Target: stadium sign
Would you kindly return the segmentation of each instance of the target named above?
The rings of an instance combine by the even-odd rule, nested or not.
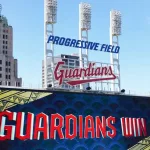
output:
[[[102,44],[94,42],[79,40],[73,39],[62,37],[50,35],[48,39],[47,43],[53,42],[53,44],[66,46],[71,47],[86,49],[91,50],[99,51],[108,52],[115,53],[119,53],[120,48],[119,46],[115,46],[106,44]]]
[[[107,117],[103,116],[96,116],[94,117],[90,115],[86,116],[85,117],[81,115],[77,116],[73,115],[74,114],[65,115],[65,117],[57,113],[57,114],[46,115],[46,114],[42,112],[36,115],[33,115],[35,114],[28,112],[25,116],[25,112],[17,112],[3,111],[5,112],[0,112],[0,141],[9,140],[13,140],[17,139],[25,141],[26,140],[39,140],[41,139],[41,135],[39,134],[43,133],[43,136],[44,140],[52,139],[56,139],[57,133],[60,140],[61,139],[71,139],[71,140],[78,137],[81,139],[85,138],[86,140],[88,137],[89,132],[91,134],[91,138],[105,138],[109,137],[111,139],[115,138],[117,135],[117,130],[115,126],[114,125],[116,121],[116,118],[111,116]],[[146,137],[147,136],[147,132],[146,121],[144,118],[127,118],[121,117],[120,120],[122,132],[122,136],[129,138],[130,137],[138,137],[142,136]],[[7,125],[6,121],[6,117],[7,118],[7,122],[15,121],[15,125]],[[25,123],[25,118],[27,122],[27,124],[25,124]]]
[[[60,62],[58,62],[54,71],[54,76],[56,81],[57,80],[59,83],[60,86],[63,82],[63,80],[68,79],[66,80],[70,79],[66,83],[72,86],[76,85],[81,84],[92,82],[96,82],[104,80],[112,80],[116,79],[116,77],[112,70],[111,66],[99,67],[95,67],[95,63],[89,63],[88,67],[86,68],[74,68],[76,69],[67,68],[69,69],[63,68],[63,65],[66,63],[62,61]]]
[[[107,94],[79,92],[52,90],[35,90],[20,88],[12,88],[0,87],[0,150],[61,150],[89,150],[87,149],[96,150],[146,150],[150,150],[150,99],[149,97],[117,94]]]

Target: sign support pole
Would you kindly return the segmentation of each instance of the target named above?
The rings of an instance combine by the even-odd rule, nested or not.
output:
[[[57,0],[44,0],[44,87],[47,88],[49,84],[51,84],[53,88],[55,86],[54,83],[54,65],[54,46],[53,42],[47,43],[48,38],[50,35],[54,35],[54,24],[56,23],[57,17]]]
[[[120,34],[121,36],[121,15],[119,11],[113,10],[114,11],[110,11],[110,45],[119,46],[119,40],[118,38]],[[116,79],[116,80],[112,80],[111,85],[111,91],[115,91],[120,92],[121,88],[120,79],[120,70],[119,57],[119,53],[110,53],[110,61],[112,69],[112,70],[115,74],[117,78]],[[116,83],[114,82],[116,81]]]
[[[85,3],[80,3],[79,6],[79,40],[86,41],[88,41],[88,30],[90,30],[91,26],[91,6],[89,4]],[[80,68],[87,67],[89,62],[88,61],[88,49],[86,49],[86,50],[83,54],[83,49],[81,48],[79,48],[79,52]],[[84,86],[82,85],[80,85],[80,89],[86,89],[84,88],[89,87],[89,84],[85,84]],[[83,80],[83,77],[80,79]]]

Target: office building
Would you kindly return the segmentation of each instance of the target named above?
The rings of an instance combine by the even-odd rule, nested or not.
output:
[[[8,22],[7,18],[1,15],[0,16],[0,85],[6,86],[15,86],[19,87],[22,86],[22,78],[18,78],[18,63],[17,59],[14,59],[13,54],[13,30],[12,26],[9,25]]]

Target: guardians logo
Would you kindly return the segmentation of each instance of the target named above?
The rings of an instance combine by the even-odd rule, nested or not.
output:
[[[58,62],[54,71],[54,74],[55,80],[58,80],[60,85],[62,84],[63,80],[68,79],[66,80],[70,79],[70,80],[66,82],[68,84],[72,86],[76,85],[81,84],[92,82],[100,81],[105,80],[112,80],[116,79],[116,77],[112,71],[112,70],[111,66],[101,67],[95,67],[95,63],[89,63],[88,67],[86,68],[77,68],[73,69],[69,68],[64,70],[63,65],[66,63],[62,61],[63,62]]]
[[[105,116],[96,116],[94,117],[90,115],[83,117],[82,115],[76,116],[72,114],[67,115],[63,116],[62,115],[57,113],[57,114],[46,115],[46,114],[42,112],[36,115],[33,115],[35,114],[29,112],[25,114],[24,112],[17,112],[3,111],[5,112],[0,112],[0,141],[9,140],[13,140],[17,139],[22,140],[37,140],[41,139],[41,136],[44,140],[60,138],[61,139],[73,139],[77,137],[81,139],[84,138],[86,139],[90,137],[93,138],[108,138],[106,137],[113,139],[118,134],[117,131],[116,127],[114,126],[116,122],[116,118],[110,115],[107,119]],[[143,118],[127,118],[121,117],[123,118],[120,118],[122,133],[122,137],[123,136],[127,138],[132,137],[147,136],[146,120]],[[42,132],[42,137],[41,135]]]

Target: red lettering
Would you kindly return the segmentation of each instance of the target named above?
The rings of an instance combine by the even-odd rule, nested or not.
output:
[[[34,114],[30,113],[27,114],[26,129],[26,133],[27,134],[23,135],[24,127],[24,122],[25,118],[24,120],[25,113],[23,112],[19,112],[17,113],[16,128],[16,138],[19,138],[17,139],[23,140],[32,139],[33,130],[33,126]]]
[[[79,119],[79,138],[83,138],[83,118],[80,114]]]
[[[99,117],[97,115],[96,120],[96,138],[99,138],[100,136],[100,132],[101,130],[102,137],[105,138],[106,136],[106,121],[105,117],[102,116],[102,123]]]
[[[101,67],[94,67],[95,63],[89,63],[89,65],[85,68],[65,69],[64,70],[61,66],[65,64],[65,62],[58,62],[54,71],[54,73],[55,79],[59,81],[59,85],[61,85],[64,79],[72,78],[76,78],[78,79],[82,77],[84,78],[85,77],[101,76],[105,76],[105,78],[100,78],[90,79],[86,80],[88,79],[82,80],[81,79],[80,84],[83,83],[98,81],[105,80],[111,80],[116,78],[116,76],[112,73],[112,69],[111,66]],[[67,83],[71,85],[75,85],[79,84],[79,80],[75,80],[77,81],[68,81]],[[114,77],[110,77],[109,79],[108,75],[112,75]],[[60,69],[61,67],[62,69]]]
[[[121,122],[122,132],[123,136],[128,137],[130,137],[134,135],[135,137],[140,136],[142,136],[142,134],[145,136],[147,136],[146,123],[145,119],[141,118],[135,119],[137,118],[121,118]]]
[[[112,71],[112,69],[110,65],[108,68],[109,69],[108,73],[109,71],[108,75],[112,75],[115,76]]]
[[[134,136],[137,137],[138,135],[138,130],[137,123],[137,119],[135,118],[133,118],[133,124]]]
[[[90,70],[91,70],[92,63],[89,63],[89,65],[87,69],[86,70],[86,76],[88,76],[89,78],[90,74]]]
[[[72,139],[76,137],[77,135],[77,119],[74,115],[70,114],[72,115],[66,115],[65,120],[66,120],[65,124],[66,122],[66,134],[65,132],[66,135],[67,140],[68,139]],[[70,122],[72,119],[73,123],[72,126],[73,124],[73,132],[71,135],[70,132],[70,124],[71,126]]]
[[[138,118],[137,121],[138,128],[138,132],[139,134],[138,135],[140,136],[145,135],[143,136],[147,136],[146,122],[145,119],[141,118]]]
[[[116,129],[112,124],[116,123],[115,122],[115,117],[110,116],[110,117],[106,119],[106,123],[108,127],[112,130],[112,132],[108,131],[107,132],[107,136],[111,138],[114,138],[116,135]]]
[[[86,77],[86,69],[82,68],[78,70],[80,71],[80,77],[83,77],[81,76]]]
[[[101,75],[102,73],[102,77],[104,75],[108,75],[108,71],[109,71],[107,67],[103,67],[102,70]]]
[[[63,77],[68,78],[72,78],[73,76],[73,70],[71,69],[65,71],[65,76]]]
[[[132,118],[121,118],[122,128],[122,130],[123,136],[128,137],[132,137],[134,133],[134,132],[133,128],[134,130],[133,126],[133,122]]]
[[[73,78],[78,77],[76,78],[80,77],[79,73],[79,69],[74,69],[73,72]]]
[[[58,63],[54,71],[54,76],[56,80],[59,80],[59,85],[61,85],[63,80],[64,72],[64,70],[60,70],[58,74],[58,69],[62,64],[63,66],[64,62],[58,62]]]
[[[93,70],[91,72],[91,76],[95,76],[94,69],[95,68],[90,69]],[[96,63],[93,63],[93,67],[95,64]]]
[[[101,70],[99,66],[98,68],[96,68],[95,72],[95,76],[97,76],[101,75],[101,71],[100,73]]]
[[[44,138],[45,140],[49,138],[49,125],[48,116],[46,114],[42,113],[38,114],[36,117],[35,126],[34,135],[34,139],[38,139],[39,141],[40,137],[40,133],[43,132]],[[42,128],[42,124],[43,122],[43,126]]]
[[[56,137],[56,130],[58,132],[59,136],[60,139],[64,139],[64,135],[63,134],[62,129],[64,126],[64,118],[59,114],[52,114],[51,117],[51,121],[50,134],[50,138],[55,139]],[[59,124],[57,126],[56,124],[56,120],[59,120]]]
[[[90,116],[85,117],[85,125],[84,134],[84,138],[88,138],[88,134],[90,131],[91,135],[91,138],[95,138],[94,125],[94,121],[93,117],[89,115]],[[91,126],[88,125],[89,123],[90,125]]]
[[[14,140],[15,134],[15,126],[11,125],[5,125],[6,121],[6,118],[11,121],[14,120],[16,120],[16,114],[15,112],[5,111],[4,112],[0,112],[0,140]],[[3,133],[6,131],[6,134]]]

